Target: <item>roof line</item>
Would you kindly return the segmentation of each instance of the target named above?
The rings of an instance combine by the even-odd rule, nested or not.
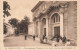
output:
[[[43,2],[44,1],[39,1],[33,8],[31,11],[34,12],[35,11],[38,6],[39,8],[39,4],[40,6]]]

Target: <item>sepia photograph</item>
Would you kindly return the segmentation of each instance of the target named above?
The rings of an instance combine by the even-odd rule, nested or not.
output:
[[[13,1],[15,0],[5,0],[7,1],[3,1],[3,41],[4,47],[26,47],[31,46],[29,47],[34,46],[56,46],[54,47],[59,46],[77,46],[77,1],[37,1],[17,0]]]

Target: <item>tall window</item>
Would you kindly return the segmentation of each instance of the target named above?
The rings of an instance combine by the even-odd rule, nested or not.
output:
[[[42,21],[44,26],[45,24],[46,26],[46,19],[44,17]]]
[[[53,17],[53,21],[55,24],[55,17]]]
[[[51,18],[53,23],[60,22],[60,18],[59,14],[55,13],[56,14],[53,14],[52,18]]]

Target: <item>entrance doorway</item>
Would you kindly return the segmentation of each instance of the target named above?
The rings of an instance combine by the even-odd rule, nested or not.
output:
[[[55,36],[60,36],[60,26],[56,27],[54,27],[54,36],[57,35]]]
[[[44,28],[44,36],[46,36],[46,28]]]

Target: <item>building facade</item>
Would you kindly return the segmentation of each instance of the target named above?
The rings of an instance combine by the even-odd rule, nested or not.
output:
[[[34,20],[33,18],[34,26],[34,33],[40,38],[44,35],[49,39],[50,39],[54,36],[57,35],[63,37],[65,36],[66,38],[71,40],[75,41],[76,44],[77,38],[77,2],[75,1],[39,1],[33,9],[31,10],[33,14],[33,16]]]
[[[8,36],[13,35],[15,31],[15,29],[9,24],[6,23],[2,24],[6,26],[6,28],[3,28],[7,30],[3,30],[7,32],[5,33],[4,31],[4,35],[5,37]]]
[[[30,22],[28,26],[28,34],[33,36],[34,34],[35,36],[34,31],[34,23],[32,22]]]

